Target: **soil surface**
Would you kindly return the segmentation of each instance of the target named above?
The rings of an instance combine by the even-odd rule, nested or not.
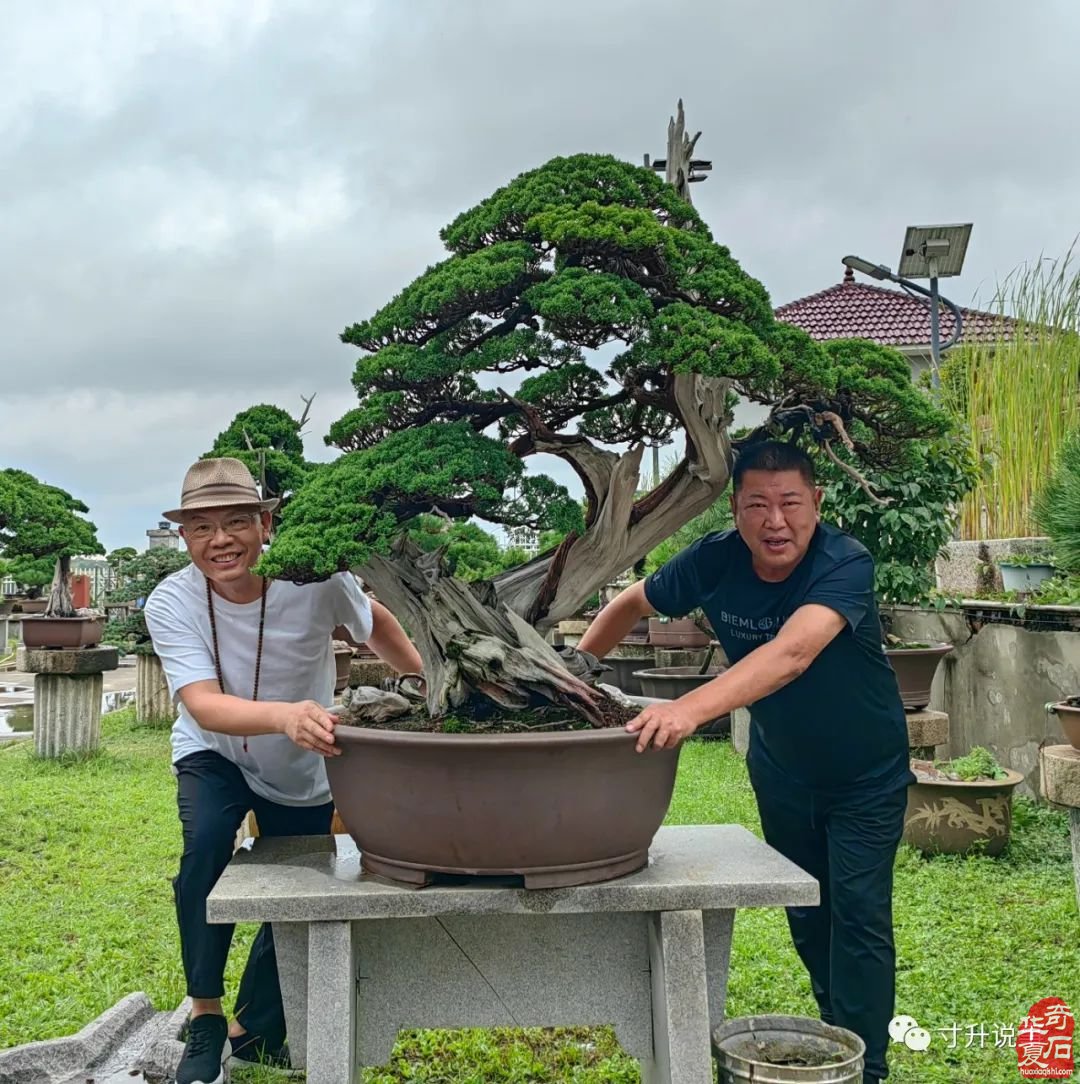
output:
[[[451,715],[433,719],[421,708],[412,713],[379,723],[366,721],[358,725],[374,729],[413,732],[494,734],[554,732],[622,727],[640,712],[640,708],[623,706],[599,690],[595,690],[598,710],[603,717],[603,724],[600,728],[567,707],[552,705],[513,712],[479,696],[471,704]],[[350,720],[348,708],[339,713],[340,722],[345,725],[357,725]]]

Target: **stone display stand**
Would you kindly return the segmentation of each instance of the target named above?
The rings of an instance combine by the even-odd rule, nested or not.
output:
[[[712,1079],[710,1031],[723,1020],[732,929],[736,907],[817,905],[820,895],[817,881],[738,825],[661,827],[650,849],[650,865],[633,875],[598,884],[550,890],[524,890],[508,879],[448,883],[416,891],[387,884],[360,872],[359,854],[346,837],[261,838],[234,857],[209,897],[206,914],[211,923],[272,922],[292,1063],[307,1070],[307,1084],[347,1084],[358,1080],[360,1068],[387,1063],[399,1030],[416,1027],[465,1027],[613,1025],[625,1051],[641,1060],[643,1084],[699,1084]]]
[[[910,756],[915,759],[934,760],[937,747],[947,745],[949,740],[949,717],[947,713],[928,709],[906,712]]]
[[[171,721],[176,714],[170,694],[160,658],[155,654],[136,654],[136,720],[140,723]]]
[[[368,686],[377,688],[381,687],[384,680],[393,677],[396,672],[391,665],[379,659],[367,659],[354,657],[350,664],[350,670],[349,685],[353,687]]]
[[[1044,799],[1069,809],[1069,814],[1074,876],[1078,905],[1080,909],[1080,752],[1069,745],[1045,746],[1041,751],[1041,788]]]
[[[35,674],[33,731],[36,755],[44,757],[54,757],[71,752],[88,752],[98,748],[103,694],[103,673],[119,666],[118,651],[110,646],[68,650],[46,649],[29,649],[22,647],[17,653],[17,667],[20,671]]]

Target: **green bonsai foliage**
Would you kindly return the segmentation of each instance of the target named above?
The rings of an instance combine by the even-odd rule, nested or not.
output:
[[[423,552],[430,552],[444,546],[448,570],[459,579],[469,581],[493,578],[504,569],[524,562],[528,557],[523,552],[513,549],[501,550],[495,537],[474,523],[447,520],[439,516],[424,514],[411,521],[408,527],[408,536]]]
[[[154,547],[136,555],[124,558],[119,575],[120,581],[106,597],[106,604],[113,604],[145,601],[151,592],[164,578],[190,564],[188,553],[165,547]],[[119,648],[122,652],[149,655],[154,653],[143,610],[140,608],[125,618],[109,620],[103,631],[102,642]]]
[[[496,598],[540,628],[575,612],[596,590],[714,503],[728,483],[734,441],[728,433],[735,396],[769,405],[769,420],[741,441],[783,436],[839,445],[850,427],[854,462],[883,473],[902,463],[907,440],[941,435],[947,420],[911,382],[907,362],[897,353],[860,342],[824,348],[797,329],[775,322],[768,294],[711,235],[695,211],[652,171],[594,154],[558,158],[517,178],[442,230],[449,257],[433,266],[373,316],[346,329],[341,340],[361,351],[352,379],[359,405],[334,424],[327,440],[344,452],[335,463],[317,468],[289,505],[261,570],[301,582],[365,564],[373,555],[387,553],[400,526],[429,512],[564,533],[557,550],[493,579]],[[652,493],[635,494],[643,442],[663,441],[680,430],[686,434],[685,454],[670,475]],[[525,472],[524,463],[539,453],[557,454],[574,468],[585,491],[585,509],[547,475]]]
[[[82,517],[88,512],[87,506],[62,489],[43,483],[25,471],[9,468],[0,471],[0,547],[10,576],[29,589],[32,596],[40,595],[42,589],[55,579],[60,589],[58,595],[50,600],[49,613],[53,616],[75,616],[67,581],[71,556],[103,553],[103,548],[98,541],[94,524]]]
[[[909,441],[899,452],[893,469],[866,471],[874,495],[824,454],[816,454],[816,470],[826,492],[822,504],[822,517],[852,534],[866,546],[875,560],[876,595],[885,604],[926,604],[936,584],[934,560],[952,537],[962,498],[972,487],[976,473],[967,442],[951,431],[934,439]],[[837,457],[853,464],[854,458],[841,449]]]
[[[1052,473],[1037,495],[1033,511],[1035,520],[1051,539],[1057,567],[1074,575],[1080,574],[1080,430],[1076,430],[1065,439],[1053,467]]]
[[[285,500],[301,486],[310,472],[310,465],[305,461],[301,433],[307,417],[307,409],[299,420],[281,408],[261,403],[240,412],[223,432],[218,435],[211,449],[203,458],[230,456],[243,461],[261,487],[266,498],[277,497]]]
[[[1007,779],[1007,773],[1000,765],[991,751],[982,746],[974,746],[967,755],[943,762],[935,762],[935,768],[952,777],[962,781]]]

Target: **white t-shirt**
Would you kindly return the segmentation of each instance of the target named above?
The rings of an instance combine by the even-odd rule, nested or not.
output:
[[[181,688],[198,681],[217,681],[204,575],[192,564],[165,578],[151,593],[145,605],[145,616],[156,654],[160,657],[173,701],[179,712],[171,734],[173,763],[192,753],[211,749],[238,765],[252,791],[282,805],[313,806],[331,800],[322,756],[301,748],[282,733],[248,736],[246,753],[243,738],[203,729],[177,698]],[[296,702],[307,699],[332,707],[335,670],[331,636],[337,625],[345,626],[354,640],[365,643],[372,631],[371,605],[353,574],[341,572],[324,581],[301,586],[285,581],[271,581],[267,594],[258,701]],[[225,692],[250,700],[253,689],[261,600],[239,605],[214,594],[213,600]]]

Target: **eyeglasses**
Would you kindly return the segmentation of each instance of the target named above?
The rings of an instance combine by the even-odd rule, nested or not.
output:
[[[240,534],[251,527],[256,519],[256,515],[252,513],[237,513],[230,516],[220,523],[202,521],[189,525],[184,524],[184,532],[186,537],[198,542],[208,541],[214,537],[219,529],[232,536]]]

